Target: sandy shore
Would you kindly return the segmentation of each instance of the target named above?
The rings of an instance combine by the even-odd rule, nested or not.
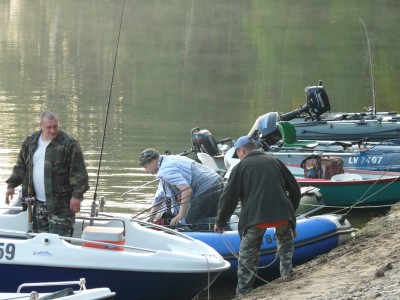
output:
[[[354,238],[345,244],[333,250],[329,254],[322,255],[311,261],[295,268],[296,277],[291,281],[282,283],[272,282],[259,287],[243,299],[249,300],[274,299],[295,300],[314,299],[345,300],[368,299],[400,299],[400,204],[393,206],[389,213],[383,217],[374,218],[361,230],[356,233]]]

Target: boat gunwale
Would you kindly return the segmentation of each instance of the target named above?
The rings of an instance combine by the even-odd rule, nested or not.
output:
[[[393,176],[383,175],[384,177],[369,179],[364,178],[361,180],[340,180],[322,179],[316,178],[318,179],[310,178],[301,178],[297,177],[296,179],[299,184],[307,184],[319,186],[321,185],[328,186],[359,185],[368,185],[375,184],[373,185],[389,184],[392,182],[400,181],[400,176]]]

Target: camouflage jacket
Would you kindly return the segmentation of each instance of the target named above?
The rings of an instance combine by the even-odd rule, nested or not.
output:
[[[69,208],[69,204],[71,197],[83,200],[83,194],[89,189],[88,180],[88,175],[85,164],[82,151],[78,141],[65,132],[60,130],[59,135],[54,139],[50,143],[46,148],[44,174],[45,189],[47,208],[50,214]],[[32,195],[28,195],[28,187],[30,182],[33,182],[32,177],[33,171],[31,161],[32,157],[38,146],[38,141],[41,131],[37,131],[27,137],[23,143],[18,156],[17,162],[13,169],[11,176],[7,181],[7,188],[14,188],[22,184],[22,197],[35,196],[34,186],[32,190]]]

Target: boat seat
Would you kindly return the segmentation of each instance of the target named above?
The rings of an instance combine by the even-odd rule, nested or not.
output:
[[[227,170],[220,169],[212,156],[207,153],[199,152],[198,151],[197,156],[198,158],[202,164],[210,168],[219,174],[219,175],[223,176],[226,171]]]
[[[287,121],[282,121],[277,124],[280,132],[282,136],[282,143],[284,147],[295,147],[312,148],[316,147],[318,144],[317,142],[309,140],[303,140],[299,141],[297,140],[296,129],[293,124]]]
[[[219,168],[214,160],[209,154],[201,152],[197,153],[198,160],[200,160],[203,165],[205,165],[210,168],[214,170],[214,171],[218,171],[219,169]]]
[[[358,174],[346,173],[342,173],[344,174],[338,174],[331,177],[331,180],[334,181],[341,181],[358,180],[363,180],[362,176]]]

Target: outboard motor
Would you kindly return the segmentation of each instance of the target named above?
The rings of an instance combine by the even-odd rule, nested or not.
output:
[[[278,128],[277,124],[280,120],[279,114],[276,112],[272,112],[263,115],[258,118],[255,122],[248,135],[252,137],[257,141],[261,140],[265,142],[269,146],[277,143],[281,139],[281,135]]]
[[[301,113],[306,113],[310,116],[305,119],[309,119],[316,120],[314,119],[320,120],[320,116],[324,113],[330,110],[330,104],[328,96],[322,84],[321,79],[318,83],[318,86],[310,86],[305,88],[306,104],[295,110],[281,115],[280,117],[282,121],[289,121],[295,118],[300,116]]]
[[[212,135],[208,130],[204,129],[200,130],[200,128],[193,128],[191,131],[193,149],[197,152],[201,152],[209,154],[210,156],[214,156],[219,154],[218,144],[217,143]]]
[[[322,81],[319,81],[319,82],[318,86],[314,86],[308,87],[305,88],[305,93],[307,101],[307,105],[308,105],[310,110],[314,113],[316,118],[319,119],[322,114],[330,110],[330,104],[328,96],[325,90],[322,85]]]

